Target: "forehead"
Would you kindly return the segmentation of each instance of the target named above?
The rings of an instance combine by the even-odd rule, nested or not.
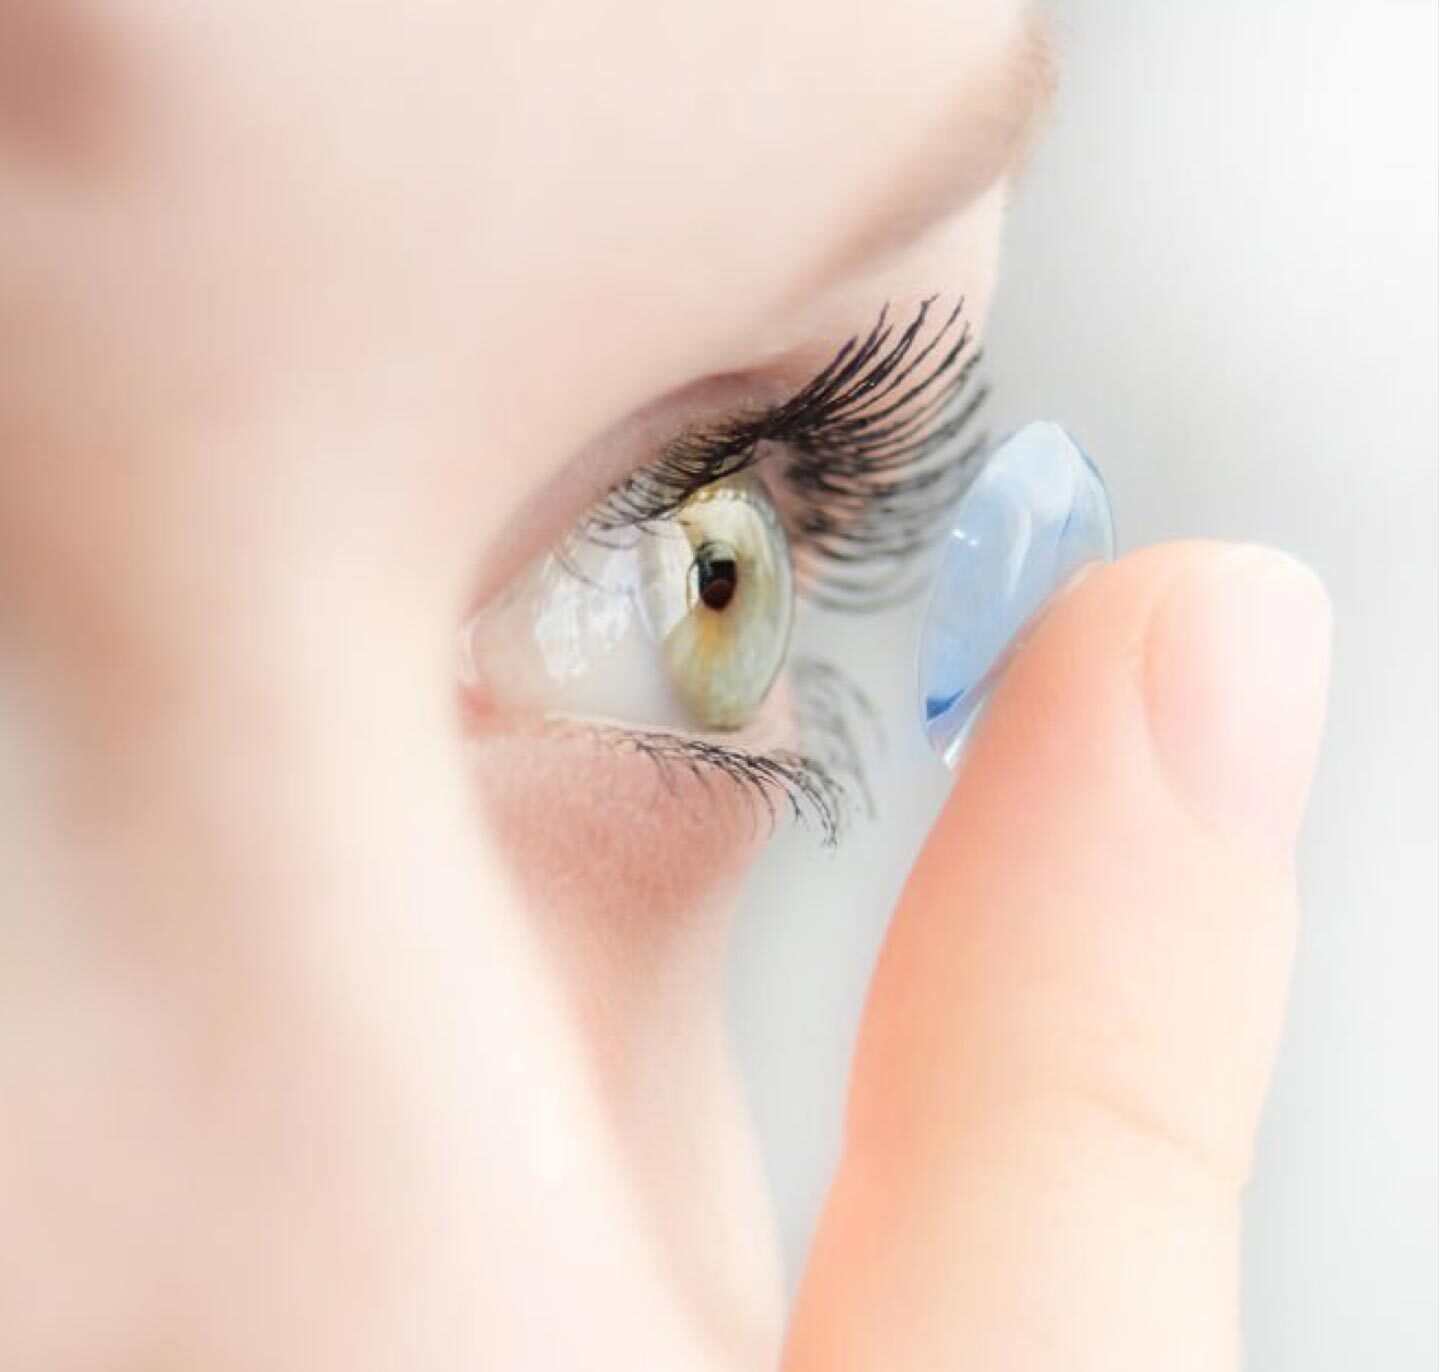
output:
[[[0,237],[19,225],[26,274],[59,282],[52,352],[43,356],[27,341],[27,366],[76,371],[75,338],[117,340],[127,359],[109,431],[173,404],[177,355],[198,393],[237,383],[278,411],[294,403],[376,434],[418,413],[437,435],[397,446],[447,454],[448,469],[467,474],[478,451],[520,491],[580,444],[656,396],[725,369],[813,286],[817,273],[841,271],[874,248],[876,213],[905,204],[930,173],[964,171],[1003,119],[1004,79],[1028,28],[1020,0],[494,0],[415,6],[345,0],[162,0],[116,5],[114,23],[78,27],[99,54],[112,148],[101,189],[124,213],[91,214],[88,197],[8,197]],[[323,403],[349,367],[385,376],[387,384]],[[943,263],[922,289],[971,290],[975,284]],[[971,223],[969,259],[988,261],[990,245]],[[251,462],[244,490],[259,490]]]
[[[548,4],[498,7],[493,94],[507,177],[491,224],[498,258],[528,262],[540,280],[574,298],[610,297],[727,327],[741,309],[755,311],[784,298],[811,272],[864,238],[878,204],[902,180],[924,176],[926,161],[963,160],[976,134],[999,120],[997,72],[1011,69],[1029,21],[1019,0],[892,0],[867,4],[830,0],[737,0],[704,4],[651,0],[597,6],[550,0]]]

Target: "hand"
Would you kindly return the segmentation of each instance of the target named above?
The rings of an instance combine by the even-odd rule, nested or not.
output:
[[[1259,549],[1189,544],[1151,549],[1085,577],[1051,609],[1006,673],[961,763],[954,791],[908,883],[874,978],[854,1069],[845,1152],[801,1293],[786,1372],[935,1369],[1219,1369],[1236,1367],[1240,1199],[1279,1032],[1295,927],[1294,843],[1320,733],[1328,658],[1328,608],[1322,589],[1298,564]]]
[[[1012,139],[995,146],[992,94],[1020,94],[1020,132],[1049,69],[1011,4],[629,6],[624,15],[562,3],[534,6],[196,6],[27,6],[3,61],[0,380],[0,685],[0,1365],[5,1368],[686,1369],[769,1366],[777,1339],[768,1228],[717,1029],[725,881],[637,917],[630,869],[589,836],[537,820],[604,810],[623,781],[595,751],[550,772],[511,840],[483,817],[454,706],[454,640],[478,571],[504,581],[503,541],[582,449],[624,416],[703,378],[746,371],[800,343],[827,355],[882,302],[961,285],[983,324]],[[860,1050],[848,1150],[803,1289],[788,1356],[795,1369],[1214,1366],[1233,1354],[1235,1205],[1276,1031],[1291,929],[1289,845],[1318,724],[1322,651],[1305,652],[1308,582],[1266,622],[1258,556],[1191,548],[1150,553],[1088,578],[1052,612],[1002,683],[895,923]],[[950,218],[899,262],[863,262],[869,213],[891,188]],[[963,134],[958,202],[899,174]],[[1240,586],[1239,643],[1195,584]],[[545,904],[513,879],[526,858],[573,900]],[[620,1022],[610,1039],[574,1011],[583,1000]],[[683,840],[662,875],[693,876]],[[580,513],[568,494],[539,523]],[[540,770],[521,746],[510,779]]]

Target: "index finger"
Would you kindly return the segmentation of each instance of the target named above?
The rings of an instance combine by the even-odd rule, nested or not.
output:
[[[1092,574],[1051,610],[1008,670],[962,764],[955,788],[905,889],[870,993],[852,1082],[845,1151],[803,1284],[788,1352],[788,1370],[1217,1368],[1235,1365],[1239,1198],[1282,1015],[1295,919],[1292,848],[1320,730],[1328,655],[1328,606],[1316,580],[1290,559],[1257,549],[1191,544],[1149,550]]]

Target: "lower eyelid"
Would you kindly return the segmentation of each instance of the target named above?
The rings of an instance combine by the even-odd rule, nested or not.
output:
[[[767,835],[750,797],[709,777],[703,770],[678,768],[664,780],[650,757],[624,746],[623,734],[563,722],[487,733],[472,741],[473,777],[487,823],[517,880],[539,907],[583,919],[647,919],[660,926],[692,915],[703,902],[723,896],[740,883]]]
[[[874,728],[866,699],[835,669],[804,659],[793,666],[794,681],[783,675],[761,715],[744,729],[725,733],[683,733],[591,718],[492,711],[473,695],[462,695],[467,728],[484,794],[531,793],[531,773],[521,763],[528,756],[547,767],[562,757],[569,763],[568,777],[546,814],[578,802],[590,827],[604,828],[617,808],[625,814],[623,843],[659,827],[667,839],[698,824],[705,842],[692,844],[697,862],[717,841],[722,849],[749,848],[792,819],[814,834],[823,846],[835,846],[857,812],[873,812],[863,771]],[[588,801],[605,797],[592,817]]]

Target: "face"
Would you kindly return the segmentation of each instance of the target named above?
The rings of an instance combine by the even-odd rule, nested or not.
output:
[[[495,1330],[514,1327],[516,1272],[613,1252],[615,1322],[644,1299],[674,1308],[675,1340],[765,1367],[780,1337],[780,1285],[761,1179],[726,1052],[720,993],[727,911],[773,817],[797,810],[823,840],[843,824],[852,793],[850,693],[805,629],[810,605],[869,606],[901,588],[978,439],[973,359],[991,295],[1007,180],[1025,151],[1050,82],[1046,51],[1030,15],[1007,0],[793,3],[407,6],[262,3],[108,7],[26,6],[0,81],[0,539],[7,551],[0,611],[8,908],[23,910],[5,995],[53,1049],[55,1077],[89,1084],[35,1101],[31,1167],[86,1171],[54,1138],[114,1139],[103,1164],[136,1200],[106,1222],[73,1186],[26,1219],[102,1264],[137,1249],[136,1234],[225,1210],[239,1237],[224,1253],[179,1247],[119,1265],[138,1292],[196,1267],[235,1283],[293,1261],[305,1297],[346,1300],[331,1249],[402,1251],[484,1272]],[[89,1042],[124,1045],[89,1077],[65,1056]],[[278,1257],[258,1237],[283,1212],[300,1257]],[[52,1034],[57,1004],[86,1006],[80,1030]],[[482,1238],[499,1234],[516,1261],[497,1273]]]

